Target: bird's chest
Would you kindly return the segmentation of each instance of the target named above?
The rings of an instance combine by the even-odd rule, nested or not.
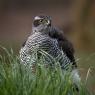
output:
[[[28,44],[28,47],[33,48],[40,48],[45,50],[49,50],[52,49],[52,50],[56,48],[58,48],[58,41],[57,40],[50,37],[46,34],[36,33],[32,35],[29,37],[27,44],[28,42],[27,46]]]

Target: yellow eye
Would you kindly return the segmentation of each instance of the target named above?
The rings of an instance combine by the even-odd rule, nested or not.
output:
[[[41,19],[40,18],[39,23],[48,24],[50,22],[46,19]]]

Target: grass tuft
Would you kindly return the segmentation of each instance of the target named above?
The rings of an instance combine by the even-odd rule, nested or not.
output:
[[[5,48],[2,49],[6,52],[5,53],[4,55],[0,55],[0,95],[79,95],[91,95],[84,85],[81,82],[80,85],[80,91],[78,92],[74,91],[74,86],[73,88],[72,80],[70,76],[70,72],[69,71],[63,72],[57,62],[56,65],[54,69],[48,68],[46,68],[43,64],[43,59],[37,60],[36,67],[36,69],[34,73],[29,66],[25,66],[22,64],[20,64],[19,57],[14,54],[12,49],[9,51]]]

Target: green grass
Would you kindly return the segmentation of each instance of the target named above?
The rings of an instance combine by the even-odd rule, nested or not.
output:
[[[94,95],[95,95],[95,52],[88,52],[90,53],[86,52],[82,52],[77,54],[77,58],[79,59],[77,63],[78,63],[78,67],[80,70],[80,74],[82,78],[82,81],[83,79],[85,83],[86,82],[86,87],[92,92],[94,92]],[[90,73],[88,75],[87,77],[87,73]],[[90,72],[88,72],[88,71],[89,71]],[[85,80],[86,80],[87,81],[85,81]]]
[[[83,83],[80,83],[80,90],[81,91],[77,92],[73,89],[75,89],[72,83],[72,79],[71,78],[70,73],[69,71],[65,73],[63,72],[62,71],[58,63],[55,63],[55,65],[54,69],[50,68],[51,67],[46,68],[43,64],[43,59],[37,60],[36,67],[36,69],[34,73],[31,68],[29,66],[25,66],[22,64],[20,64],[19,57],[14,54],[12,50],[12,48],[9,52],[6,48],[3,48],[5,52],[4,54],[0,55],[0,95],[92,95]]]

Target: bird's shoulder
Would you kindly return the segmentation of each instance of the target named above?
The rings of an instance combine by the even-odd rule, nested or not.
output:
[[[74,48],[72,42],[68,40],[63,31],[57,28],[53,27],[52,27],[49,33],[49,36],[52,38],[54,38],[58,40],[59,44],[59,46],[63,48],[64,50],[66,48],[68,50],[73,53],[74,53]]]
[[[57,39],[60,49],[61,48],[71,61],[72,62],[75,64],[77,63],[75,63],[74,52],[75,52],[72,42],[68,40],[63,31],[60,30],[54,27],[52,28],[51,29],[51,30],[49,34],[50,37],[56,39]]]

